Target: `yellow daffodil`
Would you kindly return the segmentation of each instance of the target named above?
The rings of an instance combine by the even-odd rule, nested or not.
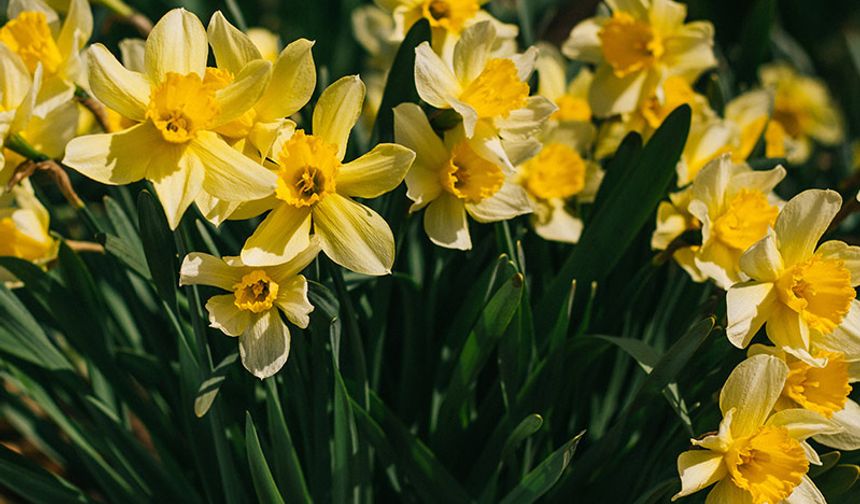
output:
[[[547,240],[574,243],[578,242],[584,224],[570,204],[577,203],[587,203],[593,201],[603,177],[603,171],[598,163],[584,158],[583,154],[589,146],[591,139],[589,130],[559,126],[550,129],[540,137],[544,146],[537,155],[518,167],[517,181],[526,190],[534,209],[532,224],[537,234]]]
[[[672,500],[697,492],[714,484],[705,502],[709,504],[825,504],[825,499],[807,474],[811,463],[820,463],[818,457],[805,440],[812,436],[837,433],[840,429],[825,417],[813,411],[802,409],[785,409],[770,415],[785,387],[790,374],[789,368],[781,359],[768,355],[756,355],[744,361],[733,370],[723,387],[719,399],[719,406],[723,416],[718,433],[690,441],[696,449],[684,452],[678,458],[677,464],[682,487]]]
[[[526,192],[516,182],[514,173],[498,163],[482,157],[465,138],[461,127],[446,132],[444,141],[436,135],[420,107],[414,104],[401,104],[394,109],[396,141],[417,152],[415,163],[406,176],[407,195],[413,202],[409,212],[415,212],[425,207],[424,228],[432,242],[443,247],[466,250],[471,248],[471,239],[468,228],[467,215],[482,223],[506,220],[532,211]]]
[[[564,54],[572,59],[596,64],[595,76],[589,97],[595,116],[602,117],[633,112],[652,96],[659,96],[665,79],[676,75],[689,83],[694,82],[702,72],[716,65],[713,49],[713,26],[707,22],[683,23],[687,13],[685,5],[669,0],[606,0],[612,12],[611,16],[599,16],[585,20],[574,27],[563,47]]]
[[[42,81],[34,114],[42,118],[56,108],[70,104],[77,84],[86,85],[86,65],[80,54],[92,34],[93,21],[89,3],[85,0],[72,0],[69,4],[65,20],[61,24],[57,13],[43,2],[36,0],[13,0],[8,3],[7,23],[0,28],[0,43],[19,56],[32,76],[39,65],[42,69]]]
[[[813,365],[821,365],[822,360],[813,356],[820,351],[848,352],[859,344],[854,341],[860,336],[860,305],[856,299],[855,286],[860,284],[860,247],[849,246],[840,241],[827,241],[818,246],[818,242],[840,209],[842,201],[838,193],[828,190],[806,190],[787,202],[777,217],[773,230],[740,257],[740,271],[751,280],[734,286],[727,293],[728,338],[736,347],[745,348],[762,325],[766,325],[767,337],[782,350]]]
[[[537,153],[541,143],[533,137],[557,108],[551,101],[541,96],[529,96],[530,89],[527,81],[534,68],[537,55],[536,47],[509,57],[493,56],[493,48],[497,38],[495,28],[487,21],[466,30],[454,49],[453,64],[448,64],[435,54],[427,43],[420,44],[416,50],[415,76],[418,93],[425,102],[439,109],[452,109],[462,116],[465,133],[473,150],[488,159],[499,160],[511,169]]]
[[[260,53],[264,60],[275,63],[282,51],[281,46],[282,46],[280,37],[276,34],[264,28],[252,28],[247,31],[248,37]]]
[[[725,108],[725,120],[734,127],[737,137],[732,150],[733,159],[739,161],[748,159],[764,134],[771,115],[773,104],[773,98],[769,92],[760,89],[744,93],[730,101]]]
[[[256,104],[266,88],[271,64],[262,60],[251,61],[239,71],[231,83],[219,89],[205,81],[208,50],[206,33],[200,20],[183,9],[175,9],[166,14],[155,26],[147,39],[145,49],[145,73],[129,71],[102,45],[96,44],[90,48],[90,84],[96,97],[110,108],[138,124],[120,132],[79,137],[68,143],[64,164],[95,180],[107,184],[127,184],[144,178],[152,182],[161,201],[171,228],[176,227],[185,211],[201,192],[228,201],[242,201],[263,198],[275,188],[276,176],[231,147],[216,133],[217,129],[243,117]]]
[[[541,43],[536,46],[540,52],[536,61],[536,69],[539,77],[538,94],[545,97],[554,103],[558,109],[551,117],[550,123],[561,124],[587,124],[591,127],[592,112],[588,100],[588,92],[593,80],[593,73],[589,70],[584,68],[579,71],[574,79],[568,82],[566,63],[561,54],[555,47],[545,43]]]
[[[356,76],[347,76],[337,81],[322,93],[313,112],[312,135],[298,129],[282,146],[275,159],[278,179],[274,198],[270,198],[272,210],[245,244],[242,253],[243,262],[250,265],[266,265],[280,262],[308,246],[312,229],[326,255],[340,265],[357,272],[372,275],[389,274],[394,258],[394,242],[391,230],[383,218],[366,206],[356,202],[352,198],[374,198],[392,190],[401,183],[415,156],[409,149],[395,144],[379,144],[368,153],[351,162],[343,162],[350,133],[360,115],[365,92],[364,83]]]
[[[617,149],[624,137],[632,131],[639,133],[646,142],[668,115],[678,107],[685,104],[690,106],[692,112],[691,123],[694,130],[700,125],[716,119],[716,113],[711,109],[706,97],[694,91],[691,85],[683,78],[679,76],[673,76],[666,79],[658,92],[642,102],[633,112],[609,119],[603,122],[599,131],[595,155],[599,159],[611,156]]]
[[[448,60],[463,31],[476,24],[483,22],[492,23],[499,35],[499,43],[514,46],[518,31],[518,26],[500,22],[481,7],[491,0],[375,0],[378,5],[393,15],[395,28],[391,39],[401,41],[414,23],[425,18],[430,24],[432,32],[432,47],[438,53]]]
[[[48,212],[35,196],[29,182],[25,180],[10,192],[0,197],[0,256],[11,256],[30,261],[38,265],[43,266],[56,258],[59,243],[49,233],[49,216]],[[17,281],[11,273],[0,267],[0,281],[10,286],[16,285]]]
[[[823,82],[815,78],[802,75],[786,64],[778,63],[763,67],[760,71],[760,79],[763,85],[774,93],[773,116],[767,128],[768,144],[768,157],[786,157],[791,163],[804,163],[811,153],[813,139],[824,145],[833,145],[841,142],[844,136],[844,129],[842,116]],[[788,150],[783,147],[785,140],[789,140]]]
[[[674,193],[669,194],[669,201],[664,201],[659,204],[657,212],[656,227],[651,239],[651,247],[655,250],[666,250],[671,246],[676,249],[672,251],[672,257],[690,276],[696,282],[705,282],[708,277],[698,269],[695,259],[701,245],[687,245],[676,247],[672,243],[687,231],[701,231],[701,222],[688,211],[693,192],[691,185],[686,188]]]
[[[817,442],[841,450],[860,450],[860,405],[849,398],[852,388],[851,383],[860,380],[860,361],[847,361],[848,356],[842,352],[820,351],[813,356],[825,362],[822,366],[814,366],[774,347],[756,344],[750,346],[748,356],[764,354],[774,356],[784,361],[788,367],[789,371],[783,390],[775,405],[777,411],[795,408],[802,408],[816,412],[829,419],[837,426],[841,428],[840,432],[815,436]]]
[[[22,60],[4,45],[0,44],[0,147],[12,133],[18,133],[24,129],[31,119],[41,81],[42,71],[40,65],[37,69],[32,80]],[[7,162],[6,158],[15,155],[10,151],[0,148],[0,196],[4,192],[6,184],[13,174],[14,164]]]
[[[754,171],[745,163],[734,163],[729,154],[724,154],[707,165],[698,175],[684,198],[677,197],[675,201],[686,203],[686,207],[677,209],[676,216],[670,216],[670,212],[658,217],[664,223],[658,227],[660,239],[656,241],[665,248],[674,236],[669,237],[671,230],[679,231],[676,236],[689,229],[701,229],[702,242],[691,250],[695,273],[691,276],[696,280],[710,277],[721,289],[727,289],[736,283],[748,279],[740,270],[740,257],[748,248],[765,236],[775,221],[782,201],[771,191],[785,176],[785,169],[780,166],[766,171]],[[682,254],[681,260],[688,259],[688,254]]]
[[[290,348],[290,332],[281,317],[281,312],[292,324],[305,329],[309,322],[309,315],[314,309],[307,297],[308,283],[300,273],[319,253],[319,245],[316,240],[311,240],[307,248],[286,263],[263,268],[246,266],[239,257],[228,257],[221,259],[204,253],[190,253],[183,261],[180,273],[180,285],[210,285],[232,293],[213,296],[206,303],[211,327],[216,328],[228,336],[238,337],[240,357],[245,368],[255,376],[262,379],[272,376],[280,370],[287,361]]]

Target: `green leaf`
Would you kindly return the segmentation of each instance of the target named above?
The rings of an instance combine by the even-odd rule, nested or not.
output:
[[[178,281],[176,277],[176,252],[174,239],[161,206],[154,196],[147,191],[142,191],[138,197],[138,207],[141,236],[146,259],[154,283],[159,294],[169,307],[176,311]]]
[[[246,412],[245,442],[247,457],[255,491],[259,502],[276,504],[279,503],[283,504],[284,501],[277,487],[262,450],[258,436],[252,419],[250,413]]]
[[[107,195],[104,199],[105,209],[109,219],[117,235],[107,233],[104,238],[105,250],[121,261],[145,279],[150,280],[151,276],[143,250],[143,246],[136,226],[118,203]]]
[[[829,501],[844,494],[851,490],[860,477],[860,466],[854,465],[840,464],[825,472],[815,479],[815,483]]]
[[[393,108],[404,102],[419,103],[419,97],[415,85],[414,77],[415,49],[423,42],[429,42],[431,38],[430,26],[428,21],[421,19],[410,28],[398,50],[388,76],[376,121],[375,128],[379,142],[393,142],[394,125]]]
[[[532,503],[542,496],[554,486],[570,463],[577,446],[584,433],[583,431],[554,452],[533,470],[526,475],[523,479],[505,498],[501,500],[500,504],[515,504]]]
[[[678,478],[674,477],[661,482],[640,496],[633,504],[658,504],[666,501],[666,497],[677,489],[678,485]]]
[[[573,253],[565,262],[561,270],[545,293],[539,306],[541,311],[535,318],[540,324],[537,329],[538,333],[548,330],[562,307],[560,302],[570,287],[572,280],[576,279],[579,285],[587,285],[593,281],[601,282],[614,268],[645,224],[651,220],[660,201],[665,197],[675,173],[675,168],[685,144],[690,125],[691,111],[689,106],[681,105],[668,116],[633,162],[625,156],[624,162],[630,164],[613,187],[609,188],[604,200],[595,210],[593,217],[586,227]],[[630,152],[635,151],[635,136],[630,147]]]
[[[0,444],[0,484],[33,503],[86,503],[91,502],[81,490],[60,477],[50,473],[26,458]]]
[[[49,339],[37,322],[23,304],[0,282],[0,351],[49,370],[61,370],[72,371],[72,365],[53,343]],[[1,264],[20,260],[12,258],[2,258]]]
[[[271,445],[278,448],[273,451],[273,464],[275,477],[279,487],[287,502],[294,503],[311,503],[312,501],[302,469],[301,464],[291,437],[278,396],[275,379],[271,378],[265,380],[268,425],[271,437]]]
[[[742,29],[739,44],[741,52],[737,72],[740,80],[749,83],[756,82],[756,71],[760,64],[766,60],[770,43],[770,35],[776,14],[777,6],[777,0],[757,0],[752,6],[745,18]]]
[[[213,370],[210,375],[200,386],[198,390],[197,396],[194,401],[194,407],[195,415],[200,418],[206,415],[216,398],[221,386],[226,379],[227,374],[232,369],[238,358],[238,353],[232,353],[224,358]]]
[[[815,478],[836,466],[841,457],[841,452],[837,451],[831,451],[820,456],[821,465],[810,465],[808,476],[811,478]]]

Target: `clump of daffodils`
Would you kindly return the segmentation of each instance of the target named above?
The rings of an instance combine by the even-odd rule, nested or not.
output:
[[[59,242],[49,232],[50,218],[48,211],[37,198],[29,181],[25,181],[0,198],[0,256],[9,256],[30,261],[44,268],[56,258]],[[12,273],[0,267],[0,281],[8,286],[13,286],[19,283]]]

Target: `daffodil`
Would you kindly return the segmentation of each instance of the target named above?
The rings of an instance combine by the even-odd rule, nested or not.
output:
[[[540,52],[536,61],[536,68],[539,78],[537,91],[540,96],[544,96],[556,105],[557,110],[551,117],[549,121],[555,125],[562,124],[586,124],[591,128],[592,111],[588,102],[588,92],[593,81],[593,73],[586,68],[580,69],[575,78],[568,82],[566,63],[562,55],[555,47],[545,43],[541,43],[536,46]]]
[[[694,82],[702,72],[717,65],[713,50],[713,26],[707,22],[683,23],[687,13],[685,5],[669,0],[606,0],[612,12],[611,16],[599,16],[588,19],[575,26],[563,47],[564,54],[570,58],[596,65],[595,76],[589,97],[595,116],[602,117],[633,112],[651,97],[659,94],[666,78],[677,76],[689,83]]]
[[[682,487],[672,500],[697,492],[714,484],[705,502],[709,504],[825,504],[825,499],[808,475],[810,463],[820,463],[818,457],[806,441],[811,436],[837,433],[841,429],[825,417],[813,411],[796,408],[771,413],[786,385],[790,372],[785,362],[771,355],[756,355],[740,363],[732,372],[721,390],[719,404],[723,417],[717,433],[690,440],[695,449],[684,452],[678,457],[677,465]]]
[[[70,0],[65,20],[61,24],[57,13],[40,0],[13,0],[8,3],[7,23],[0,28],[0,43],[19,56],[32,76],[40,65],[42,69],[42,81],[34,113],[41,118],[53,110],[71,102],[77,84],[86,84],[86,65],[81,56],[81,52],[92,34],[93,21],[89,3],[85,0]]]
[[[205,81],[208,52],[206,32],[198,18],[182,9],[175,9],[166,14],[155,26],[147,39],[145,49],[145,73],[127,70],[102,44],[93,45],[90,50],[90,84],[96,97],[108,107],[138,124],[120,132],[79,137],[68,143],[64,164],[99,182],[116,185],[127,184],[144,178],[152,182],[160,199],[171,228],[176,227],[185,211],[201,192],[228,201],[247,201],[265,197],[275,188],[276,176],[231,147],[215,130],[241,118],[256,104],[266,88],[271,64],[260,59],[252,61],[239,70],[231,84],[219,89]]]
[[[725,120],[734,126],[737,137],[732,150],[733,159],[739,161],[748,159],[762,137],[770,120],[773,106],[773,99],[770,93],[765,90],[758,89],[741,94],[725,105]]]
[[[276,34],[264,28],[255,27],[248,30],[246,34],[260,53],[264,60],[275,63],[282,51],[280,37]]]
[[[446,132],[444,141],[437,136],[421,108],[414,104],[401,104],[394,108],[396,141],[415,151],[417,155],[413,166],[406,175],[407,195],[413,202],[409,212],[415,212],[425,207],[424,229],[432,242],[443,247],[466,250],[472,247],[468,226],[467,215],[482,223],[506,220],[532,211],[526,191],[516,181],[516,174],[499,163],[486,158],[474,150],[471,143],[467,141],[461,127]]]
[[[10,192],[0,197],[0,256],[11,256],[30,261],[42,267],[56,258],[59,243],[49,234],[49,213],[36,197],[29,182],[25,180]],[[18,284],[16,278],[7,270],[0,268],[0,281],[10,286]]]
[[[38,67],[32,79],[21,59],[4,45],[0,44],[0,147],[9,136],[24,129],[31,119],[41,81],[42,67]],[[8,165],[5,158],[14,153],[5,149],[0,149],[0,196],[4,191],[6,184],[13,174],[14,165]]]
[[[727,293],[728,338],[736,347],[745,348],[762,325],[766,325],[767,337],[780,349],[813,365],[821,365],[822,360],[813,356],[820,351],[852,353],[850,360],[860,358],[857,340],[860,335],[860,304],[855,298],[855,286],[860,284],[860,247],[850,246],[840,241],[829,241],[817,244],[840,209],[842,201],[838,193],[828,190],[806,190],[788,201],[779,213],[772,231],[746,251],[740,258],[740,271],[751,280],[733,286]]]
[[[511,168],[531,157],[540,149],[540,143],[534,136],[557,107],[547,98],[540,96],[530,96],[530,89],[527,81],[534,68],[538,49],[532,48],[524,53],[506,57],[492,55],[497,38],[496,31],[492,24],[484,22],[465,30],[454,51],[452,64],[447,63],[435,53],[426,42],[416,48],[415,76],[417,90],[422,100],[438,109],[452,109],[461,115],[466,136],[470,141],[472,149],[488,159],[499,160]]]
[[[278,179],[274,197],[269,199],[271,211],[246,243],[242,251],[242,258],[246,265],[275,265],[308,246],[311,233],[319,238],[321,249],[335,262],[353,271],[373,275],[389,274],[394,258],[394,240],[389,226],[380,215],[352,198],[374,198],[392,190],[401,183],[416,155],[408,149],[397,144],[379,144],[368,153],[350,162],[343,162],[350,133],[360,115],[365,92],[364,83],[356,76],[347,76],[337,81],[322,93],[313,112],[312,135],[298,129],[280,148],[275,159]]]
[[[802,75],[786,64],[778,63],[762,67],[760,71],[760,79],[764,87],[772,91],[774,95],[773,116],[768,126],[769,150],[768,157],[786,157],[791,163],[803,163],[808,159],[812,148],[812,139],[824,145],[833,145],[841,142],[844,136],[844,129],[842,116],[823,82],[815,78]],[[786,139],[790,140],[788,150],[782,147]]]
[[[431,26],[433,50],[448,59],[464,30],[481,22],[492,23],[499,35],[499,43],[514,46],[518,31],[518,26],[500,22],[481,7],[491,0],[375,0],[378,5],[393,15],[395,28],[392,36],[393,40],[400,41],[417,21],[425,18]]]
[[[537,234],[547,240],[575,243],[579,240],[583,227],[583,222],[575,210],[575,203],[587,203],[593,201],[603,177],[603,171],[597,162],[584,158],[583,154],[590,144],[590,131],[586,130],[561,126],[554,126],[541,136],[543,147],[537,155],[518,167],[517,181],[526,190],[534,209],[532,216],[532,224]]]
[[[860,380],[860,366],[857,361],[849,362],[843,352],[819,351],[815,356],[825,363],[820,366],[815,366],[773,347],[757,344],[749,347],[748,356],[763,354],[772,355],[782,360],[787,364],[789,371],[783,390],[775,405],[777,411],[795,408],[802,408],[816,412],[829,419],[837,426],[841,428],[840,432],[815,436],[817,442],[841,450],[860,450],[860,405],[849,398],[852,388],[851,383]]]
[[[238,337],[240,357],[245,368],[255,376],[262,379],[272,376],[280,370],[288,359],[291,339],[289,329],[281,317],[281,312],[291,324],[305,329],[309,322],[309,315],[314,309],[307,297],[308,283],[300,273],[319,253],[319,245],[316,240],[311,240],[307,248],[285,263],[268,267],[252,267],[244,265],[239,257],[226,257],[222,259],[203,253],[190,253],[183,261],[180,272],[180,285],[207,285],[231,292],[211,297],[206,304],[211,327],[216,328],[228,336]]]
[[[689,205],[692,199],[693,191],[692,186],[688,186],[677,192],[669,194],[669,201],[662,201],[658,206],[655,229],[651,239],[651,247],[655,250],[667,250],[670,246],[674,248],[672,252],[672,257],[690,276],[696,282],[705,282],[708,277],[698,269],[695,258],[701,246],[700,244],[685,244],[681,246],[677,246],[672,243],[686,232],[700,232],[702,226],[700,221],[689,212]]]

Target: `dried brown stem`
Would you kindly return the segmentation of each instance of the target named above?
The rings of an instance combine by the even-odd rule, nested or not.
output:
[[[74,207],[79,208],[84,207],[84,203],[76,193],[67,174],[60,164],[53,160],[37,161],[27,160],[20,164],[16,169],[13,175],[7,185],[7,191],[37,171],[43,171],[49,173],[57,186],[64,196]]]
[[[83,253],[92,253],[105,254],[105,250],[104,246],[98,243],[85,241],[70,240],[66,239],[65,242],[67,246],[71,249],[76,252]]]

